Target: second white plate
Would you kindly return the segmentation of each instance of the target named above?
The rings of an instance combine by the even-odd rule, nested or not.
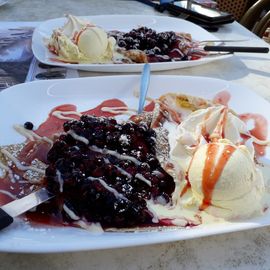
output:
[[[190,22],[181,19],[163,16],[137,15],[100,15],[96,16],[88,16],[83,17],[108,31],[112,30],[129,31],[140,26],[144,26],[152,28],[159,32],[164,31],[186,32],[191,34],[194,40],[202,41],[207,40],[218,40],[217,37],[198,26]],[[46,21],[39,25],[34,31],[32,43],[32,49],[35,56],[40,62],[51,65],[63,66],[69,68],[89,71],[112,72],[141,72],[143,64],[79,64],[57,63],[49,59],[55,56],[50,53],[45,44],[45,40],[51,36],[53,30],[62,26],[63,26],[66,20],[65,18],[59,18]],[[151,63],[151,71],[167,70],[190,67],[200,65],[230,57],[232,55],[221,55],[219,56],[212,56],[206,57],[196,60],[171,62]]]

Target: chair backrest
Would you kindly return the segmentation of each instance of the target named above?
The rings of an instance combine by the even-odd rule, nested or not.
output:
[[[270,21],[269,22],[268,26],[269,24],[269,26],[266,30],[263,36],[263,38],[266,42],[270,43]]]
[[[252,5],[244,15],[240,21],[241,24],[247,28],[252,31],[255,25],[260,19],[261,16],[263,12],[267,13],[269,11],[270,7],[270,0],[259,0],[253,5]]]
[[[269,42],[268,40],[270,37],[269,35],[270,29],[269,29],[268,28],[270,28],[270,11],[268,11],[260,20],[257,24],[256,23],[253,29],[253,33],[254,33],[260,37],[264,37],[262,36],[267,35],[268,39],[266,40]],[[266,34],[266,31],[267,29],[268,29],[268,30]]]
[[[236,20],[240,20],[250,5],[250,0],[217,0],[217,8],[222,11],[225,11],[233,15]]]

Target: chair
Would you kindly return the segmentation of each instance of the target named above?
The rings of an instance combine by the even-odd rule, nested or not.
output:
[[[252,5],[244,15],[240,21],[241,24],[254,33],[260,37],[263,37],[267,29],[270,25],[270,0],[259,0],[253,5]]]

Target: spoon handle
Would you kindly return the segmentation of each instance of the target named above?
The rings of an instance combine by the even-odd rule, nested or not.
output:
[[[0,208],[0,230],[1,230],[8,226],[12,223],[13,223],[14,220],[13,219],[10,215]]]
[[[144,106],[145,101],[148,89],[150,78],[150,65],[147,63],[146,63],[143,68],[143,70],[141,78],[140,90],[139,101],[138,114],[142,113]]]

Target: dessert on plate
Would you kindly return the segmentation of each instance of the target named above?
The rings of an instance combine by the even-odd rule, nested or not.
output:
[[[263,211],[262,204],[262,197],[265,191],[265,186],[260,167],[256,159],[256,155],[262,154],[260,147],[268,143],[265,141],[257,141],[249,131],[246,125],[237,114],[231,111],[225,106],[220,105],[196,111],[188,116],[177,128],[176,134],[177,138],[171,153],[172,158],[180,168],[180,170],[185,172],[185,185],[180,196],[185,196],[185,192],[190,188],[191,192],[187,197],[186,205],[197,205],[200,210],[204,210],[209,213],[215,216],[233,219],[247,217],[257,212],[257,214]],[[257,144],[253,144],[255,140]]]
[[[68,225],[77,226],[90,230],[134,230],[171,227],[190,227],[213,223],[244,219],[264,214],[269,205],[265,200],[267,193],[267,184],[262,173],[263,164],[259,161],[269,143],[265,129],[266,121],[262,116],[255,114],[245,114],[239,115],[228,107],[229,95],[224,92],[217,96],[213,101],[177,93],[168,93],[156,99],[150,99],[143,113],[138,115],[122,101],[118,99],[105,100],[96,107],[83,112],[77,111],[76,106],[69,104],[57,106],[50,112],[47,120],[34,130],[30,122],[14,126],[16,130],[27,139],[23,144],[0,146],[0,166],[1,170],[0,199],[1,204],[23,196],[43,186],[56,195],[51,201],[39,206],[26,214],[27,221],[59,225]],[[249,129],[247,123],[250,119],[255,122],[254,129]]]
[[[153,29],[141,26],[128,32],[123,32],[118,30],[110,31],[105,30],[91,22],[85,20],[71,15],[67,15],[67,21],[65,25],[54,30],[50,38],[47,42],[47,46],[49,50],[54,56],[51,60],[69,63],[92,63],[96,64],[115,63],[128,63],[167,62],[176,61],[195,60],[208,55],[205,51],[201,49],[198,42],[192,39],[191,35],[187,33],[169,31],[163,32],[157,32]]]

